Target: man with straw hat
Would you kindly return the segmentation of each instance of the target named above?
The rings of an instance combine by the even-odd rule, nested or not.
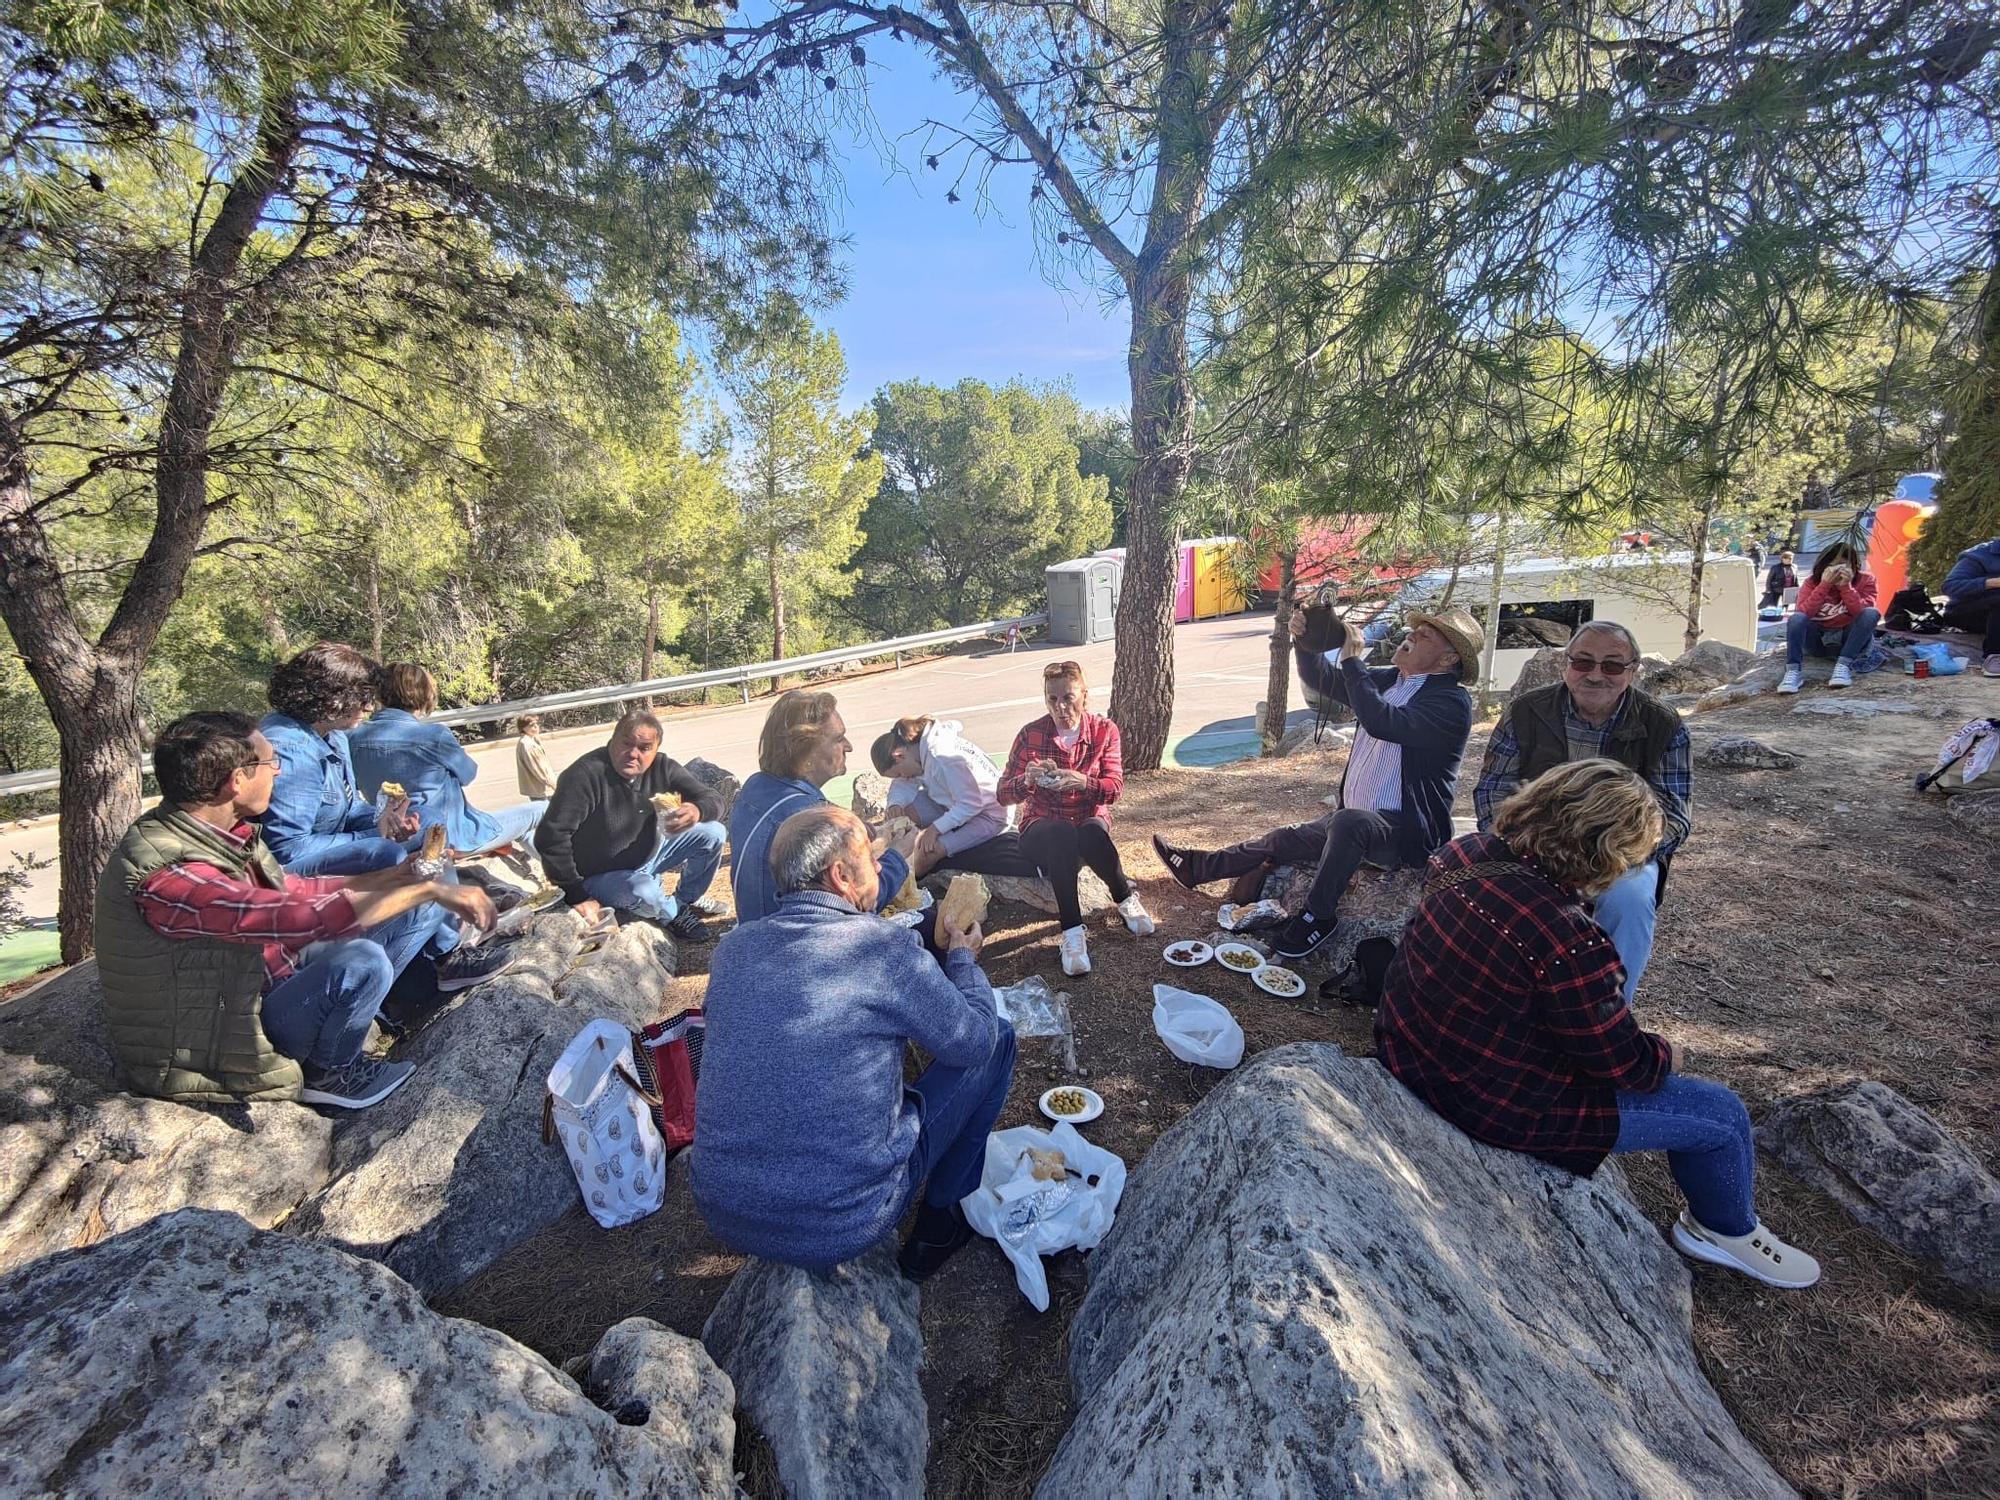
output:
[[[1175,879],[1189,888],[1258,871],[1269,865],[1317,862],[1305,908],[1276,932],[1270,945],[1278,958],[1305,959],[1331,935],[1345,887],[1364,862],[1388,869],[1421,865],[1452,836],[1451,806],[1472,720],[1472,701],[1464,685],[1477,679],[1484,640],[1481,628],[1465,608],[1436,612],[1412,611],[1405,618],[1410,630],[1387,668],[1370,669],[1361,661],[1366,645],[1358,628],[1343,624],[1336,652],[1316,653],[1303,642],[1305,619],[1295,612],[1291,624],[1299,676],[1308,689],[1351,707],[1359,723],[1341,786],[1339,810],[1319,821],[1281,828],[1262,837],[1211,853],[1175,846],[1155,835],[1153,845]]]

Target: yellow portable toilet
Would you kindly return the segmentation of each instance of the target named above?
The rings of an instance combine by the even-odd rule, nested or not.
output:
[[[1236,538],[1220,537],[1199,540],[1191,544],[1194,551],[1194,618],[1201,619],[1239,612],[1247,608],[1247,598],[1243,584],[1234,566],[1242,544]]]

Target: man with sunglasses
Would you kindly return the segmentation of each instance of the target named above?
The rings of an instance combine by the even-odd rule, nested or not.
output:
[[[1614,943],[1625,970],[1624,996],[1629,1004],[1652,951],[1662,871],[1691,830],[1692,765],[1689,735],[1677,711],[1635,686],[1640,653],[1631,631],[1613,621],[1591,621],[1578,630],[1567,647],[1563,680],[1515,698],[1507,707],[1489,743],[1474,799],[1480,830],[1489,831],[1494,810],[1518,788],[1560,764],[1596,757],[1613,758],[1641,775],[1653,789],[1663,811],[1664,833],[1654,858],[1627,872],[1597,899],[1593,917]]]

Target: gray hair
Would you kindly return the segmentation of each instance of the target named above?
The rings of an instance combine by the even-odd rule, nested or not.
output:
[[[865,844],[866,830],[854,813],[827,803],[791,815],[782,823],[773,838],[768,856],[779,896],[819,886],[828,870],[848,854],[856,840]]]
[[[1591,632],[1606,632],[1616,634],[1626,643],[1631,659],[1636,662],[1642,654],[1636,638],[1628,628],[1619,623],[1609,620],[1592,620],[1583,624],[1573,632],[1572,642]]]

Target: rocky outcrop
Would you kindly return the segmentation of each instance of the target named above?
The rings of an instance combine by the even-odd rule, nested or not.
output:
[[[1756,657],[1753,664],[1733,679],[1704,692],[1694,706],[1697,710],[1706,711],[1775,692],[1785,672],[1784,653],[1780,650]],[[1803,681],[1806,688],[1825,687],[1834,665],[1833,660],[1808,655],[1803,665]],[[1823,701],[1840,702],[1837,697]],[[1841,713],[1841,709],[1836,706],[1832,712]]]
[[[721,802],[720,819],[726,822],[732,812],[736,798],[740,791],[740,782],[732,773],[702,757],[696,757],[684,763],[684,769],[717,794]]]
[[[1725,736],[1701,742],[1695,752],[1696,763],[1705,769],[1725,771],[1766,770],[1791,770],[1801,764],[1802,757],[1747,736]]]
[[[900,1275],[887,1244],[822,1276],[753,1258],[737,1273],[703,1330],[703,1343],[734,1384],[740,1406],[769,1444],[786,1490],[796,1500],[853,1496],[922,1497],[928,1450],[927,1408],[919,1380],[922,1353],[918,1289]]]
[[[999,875],[987,877],[991,894],[994,898],[1026,905],[1050,915],[1058,913],[1052,888],[1046,878]],[[1079,907],[1083,917],[1088,918],[1115,905],[1101,879],[1087,868],[1080,871],[1078,886]]]
[[[1354,951],[1362,941],[1379,937],[1398,944],[1422,896],[1423,871],[1413,868],[1384,871],[1364,866],[1352,879],[1338,906],[1338,918],[1332,936],[1300,966],[1316,973],[1342,974],[1354,967]],[[1281,866],[1266,877],[1261,897],[1277,901],[1292,916],[1303,910],[1315,870],[1305,866]]]
[[[416,1291],[385,1268],[294,1237],[260,1232],[231,1214],[185,1209],[92,1248],[43,1259],[0,1282],[0,1411],[9,1439],[0,1451],[0,1493],[78,1495],[734,1495],[732,1387],[697,1344],[634,1318],[605,1333],[591,1361],[594,1403],[566,1376],[504,1334],[430,1312]]]
[[[1792,1173],[1827,1196],[1911,1257],[1938,1266],[1946,1277],[1989,1305],[2000,1305],[2000,1182],[1928,1113],[1882,1083],[1870,1080],[1852,1082],[1780,1102],[1757,1128],[1758,1143]]]
[[[886,777],[870,770],[854,775],[850,805],[852,812],[872,828],[878,828],[887,817],[889,782]]]
[[[1523,664],[1521,671],[1511,690],[1512,695],[1517,698],[1527,693],[1561,680],[1565,669],[1566,648],[1549,647],[1539,650]]]
[[[1756,652],[1713,640],[1703,640],[1669,664],[1645,673],[1643,680],[1646,689],[1658,695],[1693,692],[1703,693],[1736,680],[1758,663]]]
[[[1079,1413],[1037,1490],[1042,1497],[1185,1494],[1786,1496],[1790,1491],[1740,1433],[1703,1377],[1690,1340],[1690,1278],[1678,1257],[1625,1194],[1615,1166],[1590,1181],[1472,1141],[1434,1115],[1375,1063],[1312,1044],[1283,1047],[1244,1064],[1157,1142],[1128,1185],[1112,1232],[1090,1259],[1090,1287],[1070,1331],[1070,1373]]]

